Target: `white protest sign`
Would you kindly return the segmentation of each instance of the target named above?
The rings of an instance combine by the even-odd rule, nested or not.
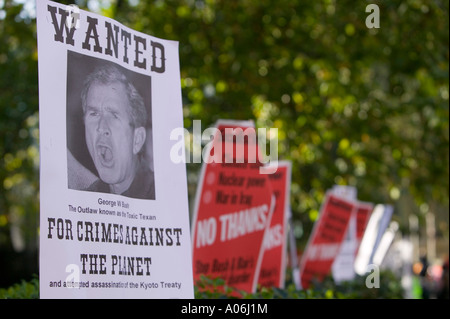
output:
[[[373,212],[368,222],[355,260],[354,267],[356,273],[363,276],[366,272],[369,265],[373,263],[374,255],[385,232],[390,223],[393,212],[393,205],[377,204],[374,208]]]
[[[37,20],[39,79],[40,135],[40,298],[194,298],[186,173],[185,163],[174,164],[170,158],[170,131],[183,125],[178,48],[177,42],[160,39],[132,30],[113,20],[77,8],[48,1],[37,1]]]

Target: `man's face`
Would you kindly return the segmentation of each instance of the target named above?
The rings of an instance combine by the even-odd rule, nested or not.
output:
[[[101,179],[112,186],[118,188],[116,193],[120,193],[126,190],[129,186],[134,178],[136,167],[136,155],[139,150],[136,151],[135,142],[135,130],[131,124],[131,119],[128,112],[129,102],[127,98],[126,89],[122,83],[116,82],[111,84],[93,83],[89,89],[86,98],[85,123],[85,130],[87,146]]]

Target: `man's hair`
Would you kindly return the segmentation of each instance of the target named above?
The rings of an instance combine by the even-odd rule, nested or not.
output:
[[[107,85],[116,82],[122,83],[125,87],[129,104],[129,110],[132,121],[131,125],[135,127],[146,127],[147,123],[147,113],[143,99],[135,87],[127,78],[124,73],[120,71],[118,67],[110,64],[106,64],[96,68],[93,72],[89,74],[85,81],[81,95],[83,112],[85,113],[86,109],[86,100],[89,89],[92,84],[97,83]]]

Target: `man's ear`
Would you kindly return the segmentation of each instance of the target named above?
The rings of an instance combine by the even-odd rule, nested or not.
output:
[[[145,142],[146,138],[146,131],[144,127],[139,127],[134,129],[134,134],[133,153],[136,154],[141,150]]]

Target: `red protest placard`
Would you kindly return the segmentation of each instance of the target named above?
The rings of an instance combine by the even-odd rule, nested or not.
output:
[[[356,254],[362,239],[369,219],[373,210],[373,204],[371,203],[360,202],[357,208],[356,213],[356,238],[358,242],[358,246],[355,253]]]
[[[372,203],[358,201],[354,197],[355,205],[348,226],[345,238],[342,243],[339,254],[335,259],[332,266],[332,272],[333,280],[337,283],[344,281],[349,281],[354,279],[356,274],[354,268],[355,259],[367,224],[368,219],[372,211],[373,207]],[[334,194],[340,197],[338,194]]]
[[[291,163],[287,161],[279,161],[276,173],[268,175],[276,201],[270,227],[264,239],[264,253],[258,284],[264,287],[273,287],[284,288],[286,265],[287,241],[287,220],[290,209],[290,192],[291,170]]]
[[[227,285],[243,291],[254,292],[256,288],[263,250],[262,246],[264,235],[270,224],[274,201],[268,175],[260,173],[259,153],[255,130],[252,122],[233,122],[219,121],[214,132],[214,139],[209,143],[197,190],[193,220],[192,242],[193,246],[193,265],[194,281],[199,280],[202,274],[214,278],[219,277],[225,280]]]
[[[338,254],[346,232],[352,212],[355,206],[353,202],[336,196],[328,192],[323,203],[319,217],[315,224],[304,253],[302,256],[300,268],[301,283],[303,288],[306,289],[310,286],[312,280],[316,280],[320,281],[330,273],[332,264]]]

